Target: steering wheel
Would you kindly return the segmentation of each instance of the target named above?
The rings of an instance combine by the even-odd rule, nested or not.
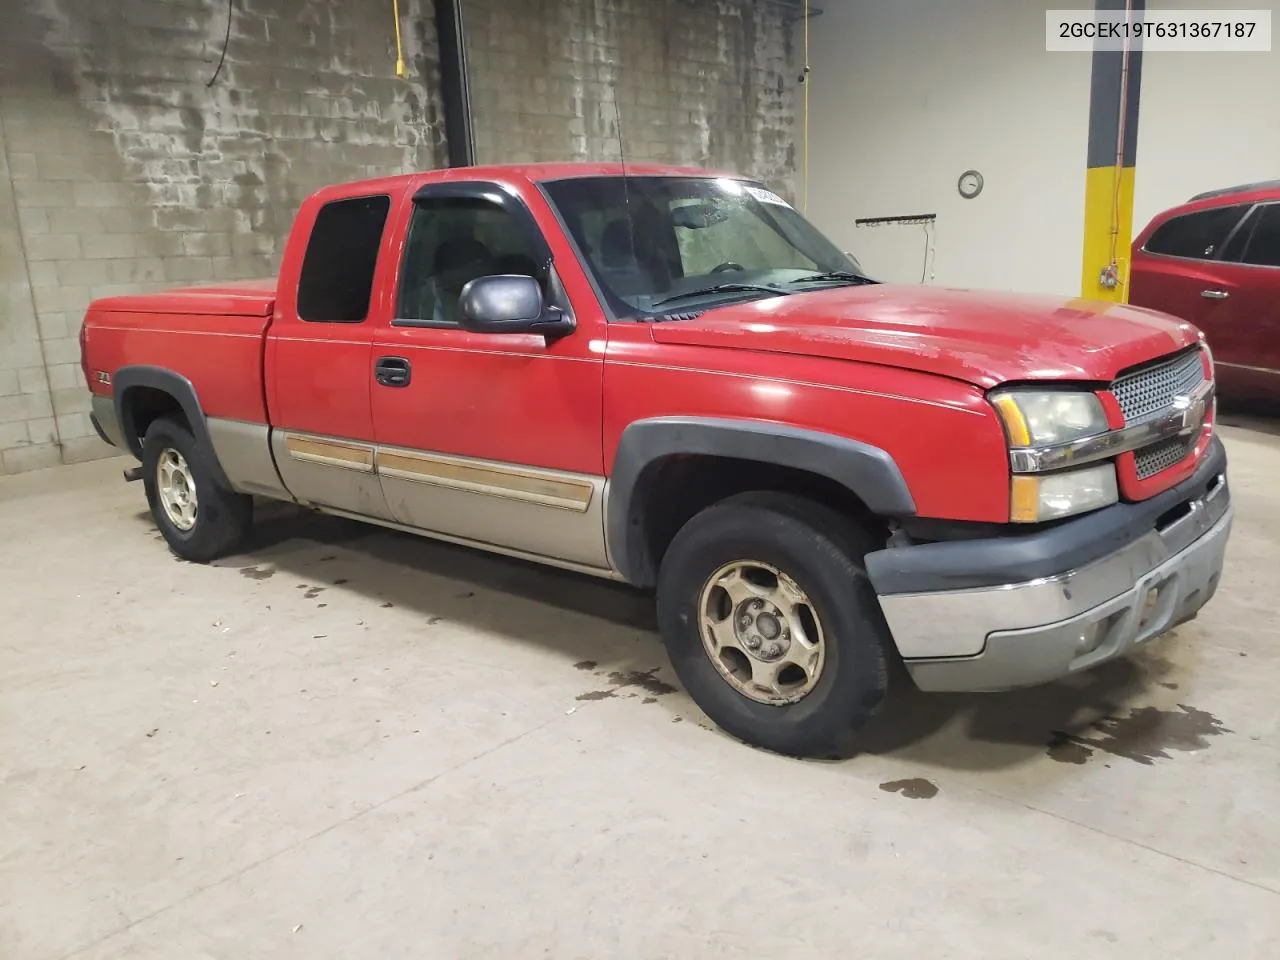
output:
[[[730,271],[744,271],[745,267],[738,263],[733,261],[726,261],[713,268],[709,273],[714,274]]]

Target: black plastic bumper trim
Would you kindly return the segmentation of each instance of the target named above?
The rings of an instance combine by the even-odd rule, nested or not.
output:
[[[1120,503],[1038,533],[985,539],[932,543],[877,551],[866,556],[867,572],[878,595],[934,592],[1020,583],[1070,572],[1117,551],[1150,532],[1163,514],[1187,500],[1204,496],[1215,478],[1226,471],[1227,459],[1221,440],[1215,436],[1202,462],[1190,479],[1141,503]],[[1229,497],[1229,488],[1217,495]]]

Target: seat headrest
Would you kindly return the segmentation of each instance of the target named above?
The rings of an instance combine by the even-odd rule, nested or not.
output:
[[[602,265],[611,268],[634,266],[636,258],[632,236],[632,225],[627,219],[621,218],[608,222],[601,235],[600,253]]]
[[[433,272],[437,273],[455,270],[492,259],[491,253],[486,245],[475,239],[466,237],[445,240],[438,247],[434,257]]]

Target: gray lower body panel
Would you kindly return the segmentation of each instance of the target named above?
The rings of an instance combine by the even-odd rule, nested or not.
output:
[[[103,441],[124,451],[128,450],[123,438],[123,432],[116,414],[114,401],[112,397],[104,397],[94,394],[91,398],[90,420],[99,436]]]
[[[373,461],[374,448],[371,443],[299,433],[273,428],[270,433],[270,450],[284,485],[297,501],[308,505],[331,508],[374,519],[392,520]]]
[[[215,454],[232,486],[237,492],[277,499],[289,500],[293,499],[282,482],[270,449],[270,427],[265,424],[210,417],[207,421],[208,432]]]
[[[218,452],[227,472],[256,493],[265,490],[247,486],[247,476],[266,476],[273,455],[285,488],[300,502],[333,512],[359,517],[441,538],[596,572],[610,569],[604,538],[604,477],[491,461],[431,451],[383,446],[375,443],[276,429],[270,431],[269,454],[265,431],[255,439],[251,431],[225,430]],[[224,453],[223,445],[236,447],[233,464]]]
[[[609,566],[605,549],[603,512],[604,478],[562,475],[551,481],[537,480],[552,493],[543,496],[515,483],[515,474],[497,473],[490,464],[483,470],[466,466],[492,482],[475,482],[445,475],[437,469],[442,461],[436,457],[419,461],[422,466],[415,468],[412,457],[380,448],[376,456],[383,489],[393,519],[408,527],[482,543],[598,569]]]

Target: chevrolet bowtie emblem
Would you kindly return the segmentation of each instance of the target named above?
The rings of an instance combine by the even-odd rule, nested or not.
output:
[[[1174,410],[1181,413],[1181,424],[1178,432],[1183,435],[1188,435],[1198,432],[1203,425],[1206,416],[1207,398],[1189,395],[1178,395],[1173,402]]]

